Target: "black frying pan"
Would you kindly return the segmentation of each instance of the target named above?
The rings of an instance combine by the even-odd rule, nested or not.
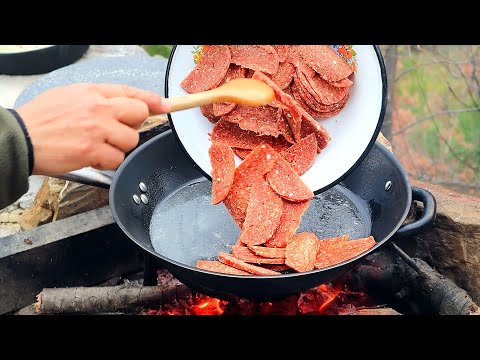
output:
[[[52,45],[52,46],[35,50],[13,53],[0,53],[0,74],[17,75],[24,75],[43,74],[71,64],[78,60],[85,54],[90,45]]]
[[[315,197],[303,218],[299,231],[312,231],[320,238],[349,234],[351,239],[373,235],[378,243],[368,251],[348,261],[326,268],[303,273],[291,273],[278,276],[241,276],[221,274],[198,269],[194,266],[198,259],[215,259],[220,251],[230,252],[230,246],[236,242],[239,231],[223,204],[210,206],[211,184],[194,165],[178,144],[172,132],[168,130],[143,144],[131,153],[114,174],[109,193],[110,206],[115,220],[128,237],[145,250],[156,257],[172,274],[189,287],[208,295],[228,299],[231,295],[260,300],[272,300],[300,292],[335,279],[350,269],[360,260],[387,242],[392,236],[401,237],[419,234],[433,223],[436,208],[435,199],[429,192],[409,185],[407,175],[392,154],[377,142],[359,167],[341,183]],[[402,226],[411,205],[412,199],[423,202],[424,209],[423,216],[415,222]],[[76,176],[75,180],[100,186],[109,186],[108,178],[87,179]]]

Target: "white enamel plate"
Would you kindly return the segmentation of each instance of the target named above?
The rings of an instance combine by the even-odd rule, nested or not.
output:
[[[367,154],[378,136],[383,120],[386,106],[387,84],[384,62],[379,48],[375,45],[353,45],[358,69],[353,78],[354,84],[350,90],[350,96],[344,109],[337,115],[318,122],[327,129],[332,139],[324,150],[317,156],[314,164],[302,177],[303,182],[316,194],[326,190],[338,183],[357,167]],[[211,180],[211,166],[208,151],[211,144],[209,134],[214,126],[202,114],[199,107],[169,114],[170,123],[174,133],[186,152],[207,178]],[[172,50],[167,67],[165,86],[165,97],[171,97],[184,95],[188,93],[180,86],[181,82],[195,66],[193,55],[196,45],[177,45]],[[243,161],[236,156],[236,167]]]

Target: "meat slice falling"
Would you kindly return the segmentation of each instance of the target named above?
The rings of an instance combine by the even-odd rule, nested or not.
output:
[[[278,194],[273,191],[269,184],[265,181],[259,181],[253,183],[250,191],[250,195],[246,212],[245,220],[243,224],[241,233],[238,241],[248,245],[257,245],[265,243],[273,234],[275,230],[279,225],[283,210],[283,205],[282,200]]]
[[[317,153],[317,143],[316,138],[314,133],[311,133],[299,142],[293,145],[288,149],[280,154],[290,165],[295,172],[300,176],[307,172],[307,171],[313,164],[315,160]]]
[[[198,63],[192,71],[184,78],[180,84],[183,89],[190,93],[195,93],[212,89],[217,87],[225,76],[230,65],[231,61],[231,55],[229,47],[226,45],[215,45],[209,47],[202,61]]]
[[[283,204],[284,206],[281,220],[279,225],[271,239],[268,240],[265,245],[271,247],[283,248],[287,246],[288,242],[290,242],[300,225],[302,216],[306,211],[310,205],[310,201],[296,202],[291,202],[283,199]]]
[[[297,173],[293,169],[286,160],[281,157],[280,156],[272,170],[266,174],[266,178],[273,190],[284,199],[291,201],[304,201],[313,198],[313,193],[305,184]]]
[[[304,272],[324,268],[352,258],[376,245],[372,236],[363,239],[349,240],[347,234],[335,238],[319,240],[315,234],[308,232],[297,233],[302,217],[307,210],[314,195],[301,178],[313,165],[317,156],[329,143],[331,138],[328,132],[317,120],[331,117],[339,113],[347,103],[353,81],[353,68],[328,45],[210,45],[204,56],[180,84],[187,92],[193,93],[212,89],[235,78],[247,77],[262,81],[275,91],[275,99],[266,106],[253,107],[228,103],[217,103],[200,107],[202,113],[214,126],[209,136],[212,144],[209,150],[212,180],[212,205],[223,203],[241,230],[236,245],[232,246],[232,254],[220,252],[217,260],[198,260],[197,268],[226,274],[270,276],[281,275],[280,271]],[[235,169],[235,153],[243,160]]]
[[[251,188],[255,182],[264,182],[264,175],[274,167],[279,157],[278,153],[270,145],[260,145],[251,151],[251,152],[235,170],[234,181],[229,193],[225,199],[224,204],[230,213],[237,225],[241,228],[245,219]]]
[[[222,144],[212,144],[209,149],[209,156],[212,169],[211,173],[212,179],[212,196],[211,203],[214,205],[223,201],[228,194],[233,183],[235,170],[235,162],[234,153],[230,147]]]

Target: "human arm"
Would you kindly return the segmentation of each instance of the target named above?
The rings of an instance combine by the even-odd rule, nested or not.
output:
[[[25,147],[17,146],[14,152],[9,151],[7,159],[11,165],[26,160],[28,170],[28,156],[31,155],[32,169],[30,173],[24,171],[19,174],[19,169],[8,167],[10,173],[8,179],[1,177],[0,208],[17,199],[19,192],[28,190],[28,176],[32,174],[52,176],[89,166],[101,169],[116,169],[124,159],[125,153],[133,149],[139,142],[138,128],[150,114],[166,113],[171,109],[160,95],[124,85],[104,84],[76,84],[50,89],[18,108],[18,120],[6,114],[10,127],[15,129],[15,140]],[[23,141],[18,139],[19,133],[17,128],[21,122],[26,126]],[[5,137],[0,140],[0,148],[12,148],[9,144],[9,138]],[[28,143],[28,139],[31,143],[31,152],[23,142]],[[9,194],[15,184],[17,193]],[[15,182],[25,181],[23,188]],[[13,120],[17,121],[17,127],[12,125]],[[21,174],[22,178],[13,179]]]

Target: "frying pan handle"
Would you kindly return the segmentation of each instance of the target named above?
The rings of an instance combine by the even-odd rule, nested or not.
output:
[[[88,185],[94,186],[102,188],[109,188],[112,182],[115,171],[103,171],[99,170],[89,167],[81,169],[60,175],[51,176],[60,179],[72,181],[83,184]]]
[[[426,190],[416,187],[412,186],[412,200],[420,201],[423,205],[423,212],[421,218],[411,223],[403,225],[399,228],[395,234],[395,239],[397,239],[414,236],[419,234],[427,230],[432,226],[436,216],[436,201],[434,197],[431,193]]]

